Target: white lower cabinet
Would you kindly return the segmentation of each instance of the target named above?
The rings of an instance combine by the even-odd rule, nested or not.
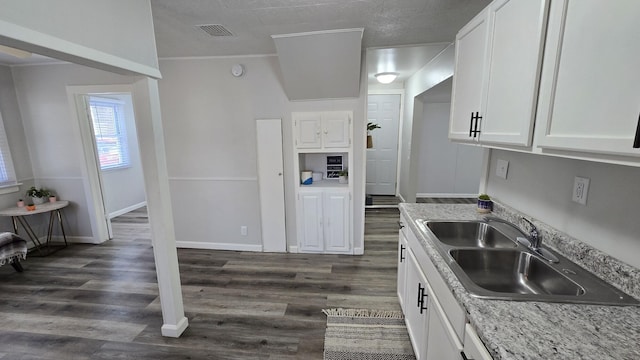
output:
[[[406,219],[401,216],[401,225],[406,226],[399,232],[398,289],[398,294],[416,359],[439,360],[458,360],[465,359],[490,360],[491,357],[474,331],[464,330],[471,328],[466,320],[466,314],[461,306],[457,302],[441,277],[416,236],[407,226]]]
[[[308,190],[299,190],[298,199],[298,228],[299,252],[351,253],[352,249],[351,245],[350,208],[350,194],[347,189],[331,190],[318,189]]]

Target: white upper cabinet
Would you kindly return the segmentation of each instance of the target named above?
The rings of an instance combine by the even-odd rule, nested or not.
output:
[[[477,137],[473,135],[473,125],[478,124],[470,118],[481,111],[484,68],[485,68],[486,51],[488,10],[484,10],[459,31],[456,37],[455,50],[455,66],[453,82],[453,92],[449,134],[449,138],[464,141],[474,141]]]
[[[350,144],[351,111],[329,111],[327,112],[296,112],[292,114],[293,118],[295,135],[296,147],[299,149],[323,149],[348,148]]]
[[[640,0],[603,1],[599,0],[561,0],[552,2],[550,11],[548,35],[541,86],[536,138],[538,146],[542,148],[628,156],[640,156],[640,66],[640,32],[637,27],[640,16]]]
[[[456,65],[454,73],[454,80],[450,129],[450,138],[465,141],[480,141],[481,143],[526,146],[531,145],[543,49],[548,4],[548,0],[496,0],[458,33],[456,40]]]

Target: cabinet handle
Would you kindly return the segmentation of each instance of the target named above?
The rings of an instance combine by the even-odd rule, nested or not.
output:
[[[464,352],[465,351],[461,351],[461,358],[464,360],[472,360],[474,359],[469,359]]]
[[[418,297],[417,306],[420,310],[420,314],[422,314],[424,310],[427,310],[428,308],[425,304],[425,298],[429,299],[428,298],[428,294],[425,293],[425,287],[423,287],[419,282],[418,284]]]
[[[479,121],[483,119],[481,118],[483,117],[479,116],[479,112],[475,112],[475,116],[472,112],[472,123],[473,129],[474,130],[470,131],[470,137],[472,132],[473,134],[473,138],[477,138],[480,133],[480,130],[478,130],[479,125]]]
[[[473,124],[474,116],[473,112],[471,112],[470,123],[469,133],[469,137],[472,137],[473,131]]]
[[[640,148],[640,115],[639,115],[637,127],[634,141],[633,148]]]
[[[407,248],[403,245],[401,245],[400,248],[400,252],[399,257],[400,255],[400,260],[401,264],[405,259],[404,252],[404,250]]]
[[[396,222],[398,223],[400,229],[404,228],[405,227],[403,223],[400,221]]]

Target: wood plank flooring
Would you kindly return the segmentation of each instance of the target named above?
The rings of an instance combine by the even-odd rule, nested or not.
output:
[[[101,245],[76,244],[44,258],[29,257],[23,264],[26,271],[17,274],[11,266],[0,267],[0,352],[0,359],[254,359],[321,359],[326,321],[321,309],[330,307],[399,309],[396,296],[397,223],[399,216],[398,209],[367,209],[365,221],[365,256],[255,253],[184,249],[178,250],[185,309],[190,325],[180,339],[164,338],[159,334],[162,321],[148,224],[143,209],[113,221],[115,238]]]

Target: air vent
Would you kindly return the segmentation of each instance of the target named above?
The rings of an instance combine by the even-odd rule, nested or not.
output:
[[[216,37],[221,37],[234,36],[234,34],[230,32],[227,28],[220,24],[208,24],[206,25],[199,25],[198,27],[210,35]]]

